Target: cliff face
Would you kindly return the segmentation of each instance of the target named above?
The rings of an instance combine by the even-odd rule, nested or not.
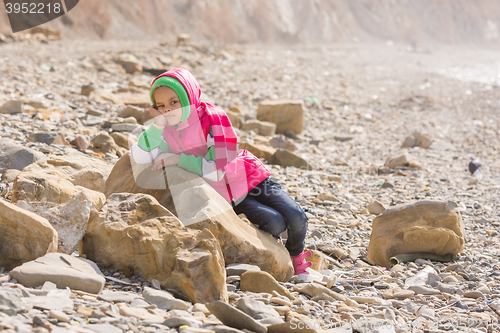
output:
[[[383,41],[391,39],[397,42],[417,43],[436,42],[449,44],[498,42],[500,38],[500,1],[493,0],[287,0],[88,0],[81,0],[76,8],[66,15],[46,25],[60,29],[66,38],[101,39],[159,39],[173,42],[178,33],[190,33],[194,41],[213,41],[229,43],[330,43],[342,41]],[[0,32],[9,33],[10,29],[5,11],[0,7]]]

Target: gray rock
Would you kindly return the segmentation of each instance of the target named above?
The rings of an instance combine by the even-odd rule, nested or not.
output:
[[[20,297],[21,291],[8,288],[0,288],[0,312],[3,312],[11,316],[16,314],[21,311],[24,310],[25,306]]]
[[[12,101],[8,101],[1,106],[0,109],[0,113],[5,114],[12,114],[21,113],[22,111],[22,101],[18,100],[10,100]]]
[[[138,295],[132,293],[116,291],[107,290],[103,290],[101,294],[99,295],[99,299],[109,302],[116,302],[114,303],[123,302],[130,303],[139,297]]]
[[[457,288],[454,287],[447,284],[442,283],[438,283],[436,287],[436,289],[441,290],[439,291],[444,292],[450,294],[454,294],[457,292]]]
[[[168,313],[173,317],[190,317],[193,315],[190,312],[182,310],[170,310]]]
[[[196,321],[185,317],[170,317],[172,318],[167,318],[163,323],[163,325],[173,328],[177,328],[184,325],[187,325],[191,327],[199,327],[199,322]]]
[[[408,287],[408,289],[413,291],[417,294],[428,295],[434,295],[439,294],[442,292],[440,291],[426,286],[420,285],[416,285]]]
[[[139,127],[139,125],[135,124],[124,123],[121,123],[117,124],[113,124],[111,128],[112,128],[113,131],[118,132],[133,132],[135,129]]]
[[[61,293],[57,293],[53,295],[49,294],[45,296],[27,297],[22,299],[25,304],[32,306],[38,309],[45,310],[69,311],[73,310],[74,303],[70,298],[70,294],[69,292],[65,294]]]
[[[426,283],[427,284],[430,286],[435,288],[442,280],[440,276],[432,272],[428,274],[428,277]]]
[[[44,154],[23,146],[15,143],[12,141],[2,138],[0,141],[0,173],[2,173],[8,169],[14,169],[21,170],[25,167],[42,159],[46,157]]]
[[[63,138],[61,134],[56,132],[48,132],[44,133],[34,133],[29,136],[29,141],[34,142],[38,142],[48,144],[48,145],[53,144],[62,144],[63,140]]]
[[[274,164],[279,165],[285,167],[292,166],[298,168],[303,168],[309,170],[313,170],[312,166],[304,159],[289,151],[284,149],[278,149],[271,157],[269,161],[270,164]]]
[[[260,323],[245,313],[221,301],[215,301],[210,303],[206,304],[207,308],[213,314],[225,325],[239,329],[247,329],[259,333],[267,333],[267,327]]]
[[[70,255],[59,253],[49,253],[44,256],[17,267],[10,272],[10,276],[18,281],[25,286],[30,287],[36,287],[42,285],[47,281],[55,283],[59,289],[68,287],[72,289],[80,290],[91,293],[98,294],[104,286],[105,278],[96,273],[94,269],[87,263],[77,258]]]
[[[189,304],[184,301],[176,299],[173,295],[166,291],[153,289],[154,288],[145,287],[142,295],[147,302],[156,305],[159,309],[172,310],[189,310]]]
[[[281,319],[279,313],[272,307],[263,303],[262,301],[258,301],[253,299],[249,297],[243,297],[238,300],[237,304],[237,308],[244,312],[255,319],[273,318],[277,318]]]
[[[228,326],[222,325],[218,325],[213,328],[213,330],[217,333],[245,333],[242,331]]]
[[[254,265],[238,263],[234,263],[227,266],[226,267],[226,275],[229,276],[240,276],[247,271],[261,271],[260,267]]]

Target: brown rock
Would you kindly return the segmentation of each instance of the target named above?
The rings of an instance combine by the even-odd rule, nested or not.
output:
[[[280,281],[287,281],[294,275],[288,251],[269,234],[259,229],[249,222],[243,222],[235,213],[231,206],[209,185],[201,177],[175,166],[166,168],[169,187],[172,194],[178,216],[183,223],[191,228],[203,230],[207,229],[211,231],[219,242],[223,252],[225,261],[227,265],[234,263],[243,263],[257,266],[269,273],[276,279]]]
[[[126,135],[122,133],[118,132],[114,132],[110,134],[117,146],[127,149],[130,149],[131,146],[136,143],[135,141],[130,138]]]
[[[134,117],[138,122],[142,122],[143,120],[144,114],[146,113],[150,114],[148,110],[143,108],[131,105],[127,105],[121,109],[118,114],[121,117],[125,118],[130,117]]]
[[[126,58],[122,57],[119,57],[114,61],[123,67],[128,74],[138,74],[142,73],[143,69],[143,67],[141,63],[134,57],[130,57]]]
[[[63,156],[52,156],[26,167],[23,171],[37,173],[39,172],[51,174],[66,179],[76,186],[81,186],[92,190],[101,192],[103,191],[105,182],[112,168],[113,167],[100,159],[81,154],[70,154]]]
[[[91,142],[90,149],[96,152],[104,154],[108,154],[107,153],[115,155],[116,154],[120,151],[113,138],[106,132],[101,132],[92,139]]]
[[[87,149],[89,147],[90,143],[90,138],[86,135],[77,134],[75,138],[74,143],[77,148],[77,149],[82,151]]]
[[[383,205],[383,204],[376,200],[373,200],[367,207],[368,212],[371,214],[378,215],[382,214],[385,209],[386,209]]]
[[[414,131],[410,136],[406,137],[402,145],[402,147],[414,147],[418,146],[422,148],[429,148],[433,142],[433,140],[430,136],[426,134],[422,134],[418,131]]]
[[[296,155],[290,151],[283,149],[278,149],[269,160],[269,164],[276,164],[284,167],[291,166],[298,168],[302,168],[308,170],[312,170],[312,166],[308,162],[302,158]]]
[[[315,250],[310,250],[311,252],[311,256],[306,258],[306,262],[307,261],[313,262],[311,268],[316,271],[319,271],[328,269],[329,265],[328,261],[325,258],[323,253],[319,251]]]
[[[0,199],[0,267],[4,267],[9,270],[26,262],[37,258],[44,255],[49,252],[55,252],[57,249],[58,236],[56,231],[46,219],[3,200]]]
[[[243,124],[244,126],[244,121],[239,113],[234,112],[229,110],[230,111],[226,111],[226,113],[233,127],[238,128],[242,128]]]
[[[385,164],[385,166],[389,168],[393,168],[401,166],[407,166],[409,162],[407,154],[403,154],[395,157],[391,157]]]
[[[263,158],[267,160],[269,160],[273,155],[276,151],[277,150],[273,148],[262,144],[253,144],[246,142],[240,142],[239,144],[239,148],[247,150],[253,154],[258,158]]]
[[[22,101],[18,100],[12,100],[4,103],[0,108],[0,114],[12,114],[21,113],[22,111]]]
[[[314,283],[302,283],[294,285],[294,290],[312,297],[319,295],[323,293],[337,300],[343,301],[346,305],[351,306],[358,306],[357,302],[354,301],[341,294],[337,293],[322,285]]]
[[[106,181],[103,193],[108,197],[115,193],[142,193],[151,195],[163,206],[176,215],[174,203],[166,179],[165,170],[151,172],[150,165],[144,166],[135,164],[132,166],[131,160],[129,151],[127,153],[120,158],[114,166]]]
[[[248,131],[254,131],[258,134],[267,136],[271,136],[275,134],[276,126],[274,123],[256,120],[248,120],[243,124],[242,129]]]
[[[110,103],[120,105],[124,104],[120,98],[120,97],[113,93],[108,91],[94,91],[90,94],[89,98],[94,99],[101,101]]]
[[[179,34],[177,37],[177,46],[187,46],[189,45],[189,41],[191,36],[188,34]]]
[[[29,203],[24,201],[17,201],[16,205],[27,210],[35,213],[47,219],[57,232],[58,236],[58,252],[72,254],[77,248],[86,231],[90,216],[90,212],[93,207],[92,198],[87,194],[82,191],[77,194],[64,204],[58,205],[48,202],[33,202]]]
[[[228,110],[236,113],[237,113],[241,115],[244,115],[245,113],[241,107],[237,105],[235,105],[233,106]]]
[[[281,148],[294,152],[297,148],[295,144],[292,140],[288,138],[283,135],[278,135],[280,136],[273,137],[269,142],[270,145],[274,148]]]
[[[87,232],[82,242],[82,251],[92,260],[114,268],[130,272],[149,280],[155,279],[160,281],[162,287],[174,290],[190,299],[193,303],[198,302],[204,303],[216,300],[228,301],[225,280],[224,260],[216,238],[207,230],[199,231],[185,228],[175,216],[149,195],[124,193],[111,195],[101,211],[92,215]]]
[[[274,290],[281,295],[286,297],[290,299],[290,300],[294,300],[295,298],[287,289],[279,284],[269,273],[262,271],[247,271],[241,275],[240,282],[240,289],[245,292],[248,291],[256,293],[260,293],[262,292],[272,294]]]
[[[433,253],[438,255],[457,254],[463,251],[465,243],[464,230],[460,213],[455,202],[420,201],[416,203],[396,206],[386,210],[379,216],[374,219],[372,225],[372,232],[368,249],[367,257],[370,262],[382,266],[388,266],[390,257],[400,254],[423,252]]]
[[[276,133],[284,133],[287,129],[291,130],[296,134],[301,134],[304,126],[304,109],[302,100],[290,101],[269,100],[260,102],[257,111],[257,119],[263,121],[271,122],[276,124]]]
[[[114,94],[116,98],[119,98],[120,102],[126,105],[130,105],[145,109],[149,109],[151,102],[149,98],[149,94],[146,90],[145,92],[137,93],[127,92]],[[149,115],[149,111],[145,112],[141,120],[144,124],[144,119]]]
[[[91,197],[93,206],[95,209],[99,210],[105,202],[105,197],[102,193],[85,188],[80,186],[76,186],[56,172],[52,173],[48,172],[23,172],[18,175],[13,185],[13,190],[12,203],[22,200],[30,202],[36,201],[41,202],[50,202],[56,204],[61,204],[70,201],[74,196],[83,191]]]
[[[269,234],[258,229],[249,222],[243,222],[234,212],[229,204],[210,186],[201,177],[175,166],[168,167],[161,171],[152,172],[149,165],[142,165],[131,164],[130,154],[126,153],[116,164],[107,181],[104,192],[108,197],[113,193],[123,192],[136,193],[146,193],[155,197],[162,205],[175,214],[185,225],[195,229],[209,229],[218,240],[223,251],[226,264],[237,263],[245,263],[258,266],[263,270],[267,271],[280,281],[288,281],[293,274],[293,270],[287,250]]]
[[[93,85],[83,85],[81,89],[81,95],[89,97],[90,95],[95,89]]]

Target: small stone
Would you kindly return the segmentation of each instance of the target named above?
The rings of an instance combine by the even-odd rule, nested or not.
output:
[[[407,154],[403,154],[398,156],[392,157],[385,163],[385,166],[389,168],[393,168],[401,166],[406,166],[409,162],[408,156]]]
[[[382,214],[385,209],[386,209],[383,205],[383,204],[376,200],[373,200],[367,207],[368,212],[371,214],[378,215]]]
[[[273,297],[271,298],[271,302],[272,302],[279,305],[287,306],[291,306],[292,304],[293,303],[289,300],[282,297]]]
[[[10,100],[12,101],[8,101],[5,103],[0,107],[0,114],[12,114],[21,113],[22,111],[22,101],[18,100]]]
[[[70,316],[61,311],[54,310],[50,310],[49,313],[49,317],[52,318],[53,318],[60,322],[70,322]]]
[[[480,291],[474,290],[476,291],[470,291],[464,292],[463,296],[465,297],[472,298],[476,299],[483,298],[485,297],[483,293]]]
[[[261,333],[267,333],[267,328],[263,325],[248,315],[232,306],[221,301],[215,301],[210,303],[206,304],[207,308],[213,314],[222,322],[226,325],[232,327],[239,329],[247,329],[254,332]]]
[[[390,289],[384,292],[382,295],[385,299],[404,298],[410,298],[414,296],[415,292],[411,290],[406,290],[399,288],[393,288],[395,289]]]
[[[428,287],[421,285],[416,285],[408,287],[408,289],[415,292],[415,294],[430,295],[436,295],[441,293],[439,290]]]

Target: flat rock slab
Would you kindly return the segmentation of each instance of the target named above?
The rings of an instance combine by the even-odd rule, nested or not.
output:
[[[233,327],[239,329],[247,329],[254,332],[261,333],[267,333],[267,328],[263,325],[248,315],[241,311],[228,304],[221,301],[215,301],[210,303],[206,304],[207,308],[213,314],[223,323],[228,326]]]
[[[112,291],[108,290],[103,290],[102,294],[99,295],[99,299],[109,302],[116,302],[114,303],[123,302],[130,303],[139,297],[138,295],[125,292]]]
[[[247,271],[261,271],[260,267],[254,265],[239,263],[235,263],[228,265],[226,268],[226,275],[229,276],[240,276]]]
[[[154,288],[145,287],[142,295],[147,302],[155,305],[160,309],[171,310],[175,309],[180,310],[189,310],[189,304],[181,300],[176,299],[173,295],[166,291],[153,289]]]
[[[38,309],[45,310],[68,311],[72,311],[74,306],[73,302],[68,295],[50,295],[46,296],[26,297],[22,298],[22,299],[25,304],[30,305]]]
[[[47,280],[56,284],[58,288],[64,288],[68,287],[71,289],[79,290],[95,294],[98,294],[104,286],[105,282],[105,278],[97,273],[89,264],[75,257],[60,253],[49,253],[33,261],[28,262],[14,269],[10,272],[10,276],[18,281],[23,285],[29,287],[35,287],[43,285]]]

